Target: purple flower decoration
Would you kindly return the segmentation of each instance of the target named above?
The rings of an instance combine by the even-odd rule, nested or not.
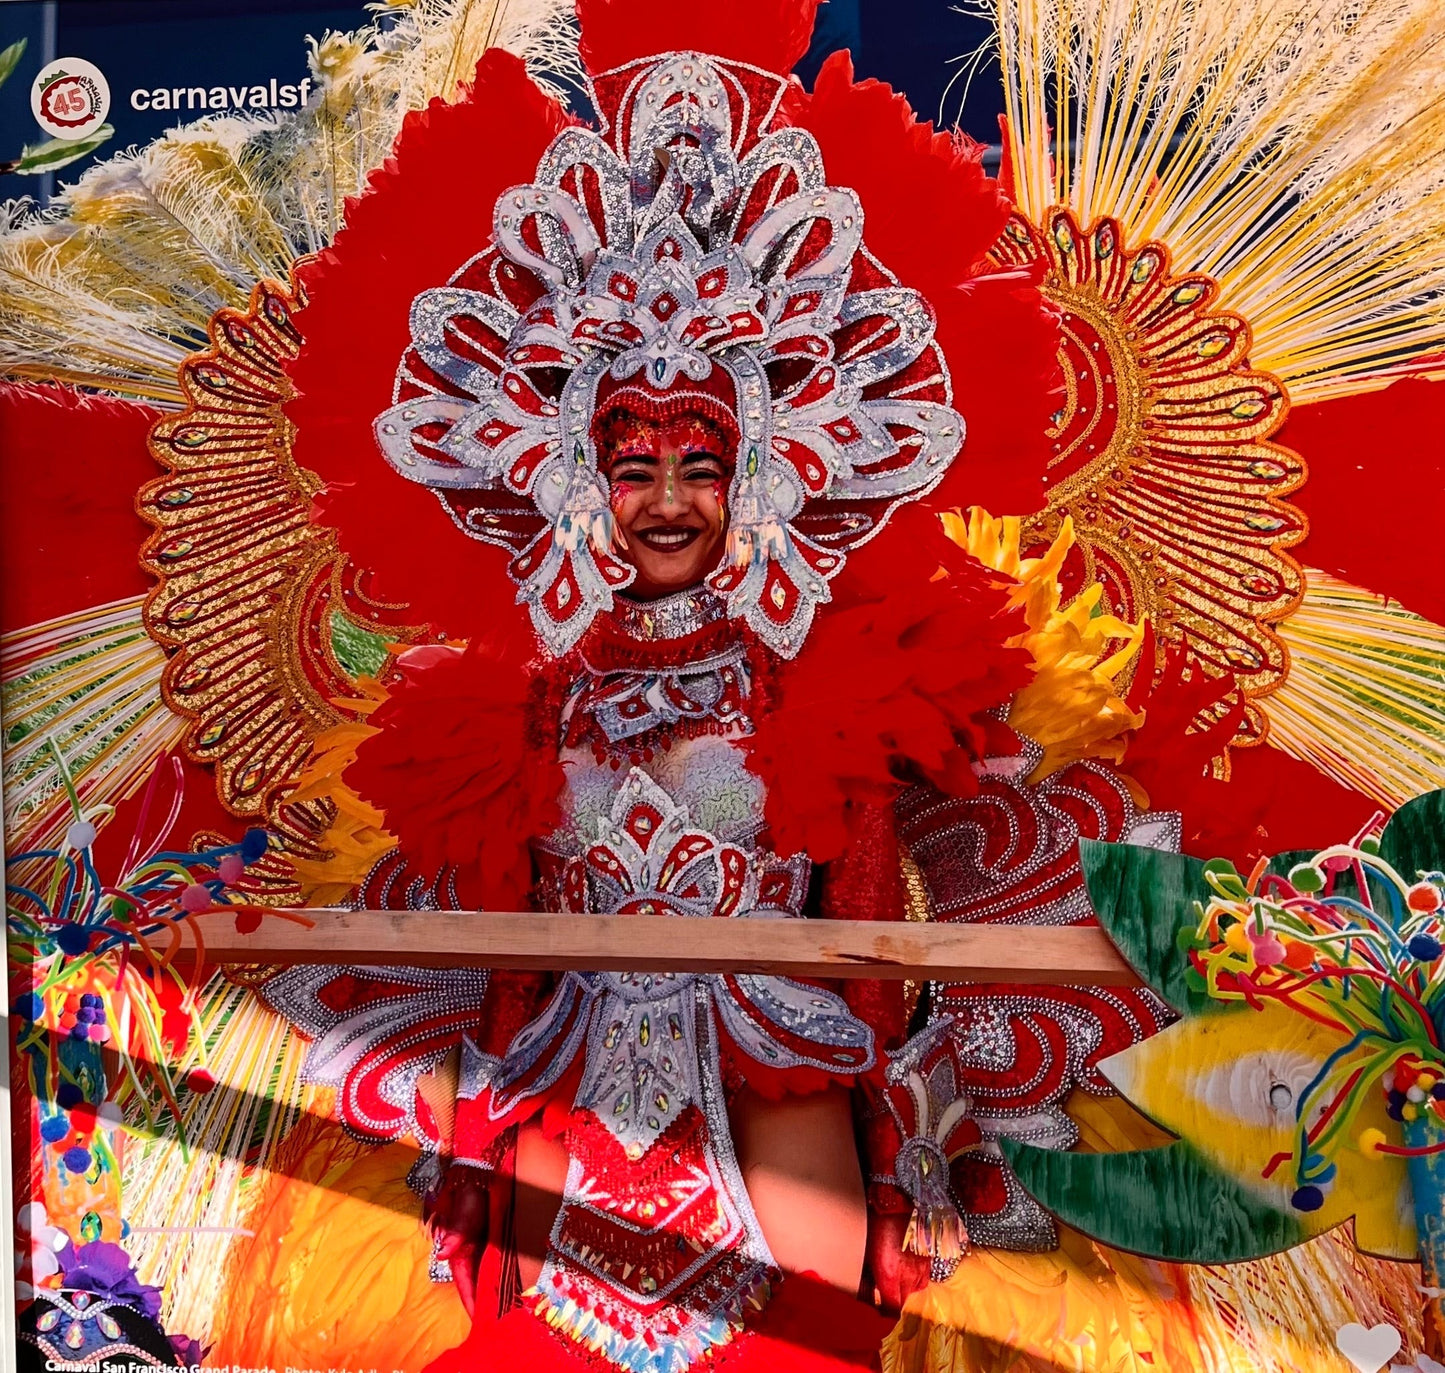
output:
[[[205,1350],[201,1343],[193,1337],[183,1334],[172,1334],[168,1338],[179,1363],[186,1368],[198,1367],[203,1361]]]
[[[129,1256],[121,1246],[103,1241],[95,1241],[62,1251],[62,1282],[65,1289],[91,1292],[125,1304],[141,1313],[153,1322],[158,1322],[163,1294],[159,1288],[141,1283],[136,1276]]]

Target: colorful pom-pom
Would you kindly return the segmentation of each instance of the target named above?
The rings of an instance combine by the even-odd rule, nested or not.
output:
[[[60,926],[55,935],[56,942],[63,953],[72,957],[84,954],[89,948],[91,932],[83,926],[72,923],[67,923]]]
[[[206,887],[200,884],[191,884],[184,888],[180,895],[178,903],[183,911],[194,914],[208,910],[213,905],[212,895]]]
[[[91,1154],[89,1150],[78,1145],[66,1151],[62,1157],[62,1161],[68,1170],[74,1173],[82,1174],[89,1170],[91,1163]]]
[[[1358,1137],[1358,1146],[1361,1153],[1368,1158],[1381,1158],[1380,1148],[1386,1141],[1385,1133],[1376,1128],[1371,1127],[1361,1131]]]
[[[1305,1185],[1296,1189],[1291,1198],[1291,1205],[1295,1210],[1303,1212],[1311,1212],[1319,1210],[1324,1205],[1324,1193],[1319,1187],[1312,1185]]]
[[[64,1082],[59,1085],[56,1094],[56,1103],[65,1110],[71,1110],[80,1105],[84,1099],[84,1095],[80,1087],[76,1083]]]
[[[1422,913],[1429,913],[1439,909],[1441,902],[1441,892],[1429,882],[1421,882],[1411,887],[1407,893],[1407,902],[1411,910]]]
[[[259,929],[262,923],[262,917],[259,911],[247,909],[236,913],[234,924],[237,932],[244,935],[252,933]]]
[[[217,877],[226,885],[233,885],[243,877],[245,864],[243,860],[239,854],[226,854],[219,862],[217,866]]]
[[[44,1001],[38,994],[32,992],[21,995],[13,1005],[13,1012],[19,1019],[32,1022],[38,1020],[43,1016],[45,1008]]]
[[[240,856],[243,862],[248,865],[257,861],[266,853],[269,843],[267,834],[264,830],[257,828],[251,828],[246,831],[242,839],[240,847]]]
[[[40,1133],[43,1140],[53,1144],[65,1139],[70,1133],[70,1125],[66,1117],[62,1115],[56,1115],[44,1119],[40,1126]]]
[[[88,820],[78,820],[69,825],[65,834],[65,842],[70,848],[78,851],[89,848],[95,841],[97,834],[96,826]]]
[[[1261,934],[1250,930],[1249,937],[1255,962],[1261,967],[1269,967],[1285,962],[1286,948],[1272,931],[1267,930]]]
[[[1440,957],[1442,952],[1442,944],[1437,938],[1425,933],[1418,933],[1409,940],[1407,947],[1412,957],[1423,962],[1432,962]]]
[[[1313,946],[1302,941],[1285,941],[1285,954],[1283,960],[1286,966],[1295,971],[1300,971],[1311,967],[1315,960],[1315,952]]]
[[[210,1071],[204,1068],[197,1067],[191,1070],[187,1078],[187,1084],[190,1090],[202,1094],[210,1092],[216,1086],[214,1077]]]
[[[32,1202],[20,1207],[17,1212],[16,1229],[22,1233],[35,1233],[47,1224],[47,1211],[42,1203]]]
[[[1292,886],[1301,893],[1310,894],[1323,890],[1325,884],[1323,873],[1311,864],[1300,864],[1290,870],[1288,878]]]

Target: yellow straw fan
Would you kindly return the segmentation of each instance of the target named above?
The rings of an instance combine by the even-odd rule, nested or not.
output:
[[[1280,627],[1280,636],[1290,656],[1290,671],[1282,687],[1263,701],[1271,742],[1392,809],[1413,796],[1445,786],[1445,629],[1369,591],[1313,569],[1307,571],[1307,589],[1300,607]]]
[[[166,655],[147,635],[142,620],[142,597],[131,597],[51,620],[5,636],[0,642],[5,738],[5,827],[10,851],[43,847],[59,838],[74,816],[61,778],[68,778],[87,814],[118,804],[142,786],[156,758],[178,746],[185,724],[162,704],[159,687]]]
[[[92,167],[44,213],[14,202],[0,226],[0,375],[70,382],[178,409],[185,403],[175,378],[181,361],[207,343],[207,324],[220,307],[244,308],[260,279],[285,280],[295,259],[325,247],[340,225],[345,200],[363,190],[368,174],[386,158],[405,114],[435,98],[451,99],[487,46],[502,46],[525,58],[540,75],[567,75],[576,69],[575,40],[567,0],[421,0],[400,7],[396,24],[311,40],[310,64],[316,90],[304,111],[203,119]]]
[[[1019,210],[1039,225],[1053,206],[1066,207],[1086,230],[1103,217],[1118,221],[1131,247],[1154,239],[1166,246],[1176,271],[1205,273],[1219,283],[1220,305],[1245,317],[1253,334],[1252,364],[1280,379],[1297,402],[1378,386],[1381,375],[1445,343],[1445,31],[1433,0],[999,0],[995,3],[1009,127],[1007,148]]]
[[[159,1110],[155,1135],[140,1123],[127,1130],[124,1190],[125,1214],[132,1230],[128,1245],[142,1280],[164,1289],[166,1322],[209,1345],[219,1278],[234,1248],[247,1238],[254,1199],[261,1193],[285,1140],[296,1127],[302,1104],[305,1043],[250,990],[217,974],[197,996],[197,1026],[187,1054],[174,1068],[182,1082],[192,1070],[203,1066],[215,1084],[209,1091],[183,1091],[179,1122]]]

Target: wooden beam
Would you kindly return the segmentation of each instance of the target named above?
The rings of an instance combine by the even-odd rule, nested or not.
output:
[[[304,912],[315,927],[267,917],[252,934],[237,933],[234,916],[217,911],[200,917],[208,962],[260,964],[327,963],[609,971],[739,972],[822,978],[869,978],[1112,986],[1137,985],[1139,980],[1100,929],[784,919],[693,919],[647,916],[313,910]]]

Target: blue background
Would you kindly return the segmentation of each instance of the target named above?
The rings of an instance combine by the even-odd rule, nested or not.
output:
[[[24,36],[29,44],[20,65],[0,91],[0,162],[18,156],[21,146],[46,138],[29,111],[29,89],[43,62],[58,56],[83,57],[100,67],[110,84],[115,137],[98,151],[100,158],[155,137],[172,124],[200,117],[189,113],[137,112],[129,106],[130,91],[137,88],[266,84],[272,76],[285,85],[307,77],[305,36],[360,27],[373,17],[361,3],[309,3],[305,0],[10,0],[0,4],[0,48]],[[850,47],[858,76],[879,78],[906,93],[921,117],[938,120],[946,86],[959,69],[958,59],[988,36],[985,22],[956,12],[953,0],[833,0],[823,6],[813,48],[798,73],[809,84],[827,51]],[[943,117],[983,142],[995,142],[1001,98],[996,63],[974,80],[966,108],[960,106],[961,80],[948,95]],[[0,198],[50,193],[49,178],[0,174]],[[85,158],[58,172],[59,181],[73,181],[91,160]],[[727,4],[727,0],[678,0],[685,3]]]

